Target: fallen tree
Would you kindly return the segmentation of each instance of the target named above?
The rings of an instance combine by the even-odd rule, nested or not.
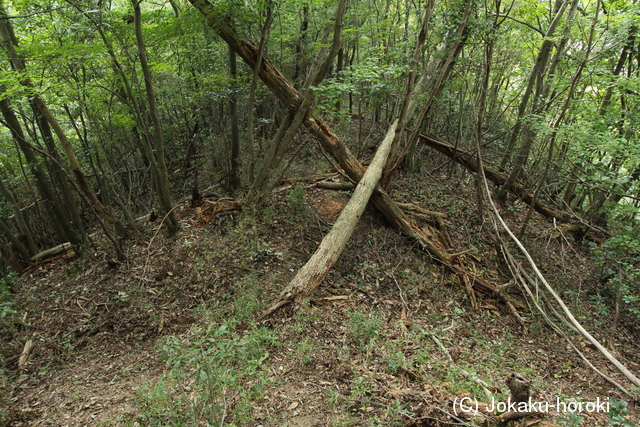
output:
[[[444,265],[453,273],[465,281],[469,280],[470,288],[491,296],[497,296],[503,301],[507,299],[497,286],[481,279],[475,272],[471,272],[455,264],[460,260],[447,252],[437,230],[429,226],[421,227],[410,219],[379,183],[370,199],[387,220],[390,225],[414,241],[419,248]],[[339,165],[353,182],[359,182],[365,172],[365,168],[339,137],[322,118],[309,109],[305,115],[303,123],[315,137],[322,147]],[[207,0],[189,0],[205,17],[209,26],[242,58],[249,67],[255,70],[258,54],[258,46],[237,33],[223,13]],[[258,68],[258,75],[293,115],[298,110],[303,101],[302,96],[265,55]],[[424,77],[416,86],[415,93],[420,93],[425,82]]]
[[[423,133],[419,135],[421,141],[427,145],[446,155],[476,174],[479,169],[475,155],[470,154],[459,150],[453,146],[439,140],[433,135]],[[534,202],[534,197],[531,193],[527,192],[523,184],[515,181],[510,190],[536,211],[547,218],[555,219],[562,222],[569,222],[575,219],[572,215],[563,212],[559,212],[544,204],[537,197]],[[496,184],[503,185],[506,181],[508,177],[496,169],[484,164],[483,169],[486,177]]]
[[[392,144],[398,123],[397,119],[389,129],[379,147],[371,164],[356,187],[353,194],[330,231],[323,239],[316,251],[303,267],[299,269],[296,275],[280,295],[280,300],[265,312],[261,317],[268,316],[281,307],[292,302],[299,304],[313,292],[322,282],[345,248],[354,230],[359,219],[362,215],[371,196],[381,177],[384,166],[389,156]]]

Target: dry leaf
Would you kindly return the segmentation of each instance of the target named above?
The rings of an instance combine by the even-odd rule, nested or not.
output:
[[[300,402],[295,401],[291,403],[287,409],[288,411],[289,409],[289,411],[294,409],[298,407],[299,403]]]

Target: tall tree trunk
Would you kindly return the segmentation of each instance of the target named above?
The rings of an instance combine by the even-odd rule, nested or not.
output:
[[[529,74],[526,86],[522,97],[519,104],[516,121],[500,165],[503,170],[511,160],[511,156],[514,150],[523,125],[523,119],[527,110],[531,96],[536,86],[542,83],[542,79],[548,63],[553,45],[552,37],[565,11],[569,0],[564,0],[549,27],[545,35],[537,57]],[[513,172],[505,184],[500,190],[498,194],[498,199],[503,199],[512,184],[518,177],[520,169],[516,166]]]
[[[254,112],[255,96],[258,78],[258,71],[262,62],[262,58],[265,50],[271,25],[273,18],[273,13],[271,0],[268,0],[266,7],[266,17],[262,32],[257,56],[256,65],[253,70],[249,94],[247,128],[247,142],[249,158],[249,181],[251,184],[254,180],[255,162],[254,122]],[[261,136],[264,137],[264,130]],[[262,130],[265,124],[262,124]]]
[[[435,5],[435,0],[429,0],[414,52],[410,66],[410,71],[404,99],[400,112],[399,120],[391,146],[391,151],[385,165],[385,170],[388,171],[382,184],[387,185],[392,175],[391,170],[396,167],[398,160],[398,152],[400,148],[400,143],[406,123],[409,119],[409,106],[412,100],[414,93],[415,79],[417,72],[418,62],[422,54],[424,44]]]
[[[269,145],[264,159],[256,177],[249,190],[246,199],[250,204],[261,204],[275,184],[274,177],[278,175],[273,173],[284,155],[300,126],[307,117],[314,98],[311,87],[316,86],[324,79],[339,49],[341,37],[343,16],[346,10],[346,0],[340,0],[331,21],[327,23],[322,39],[321,45],[325,46],[333,29],[333,41],[327,57],[323,60],[324,48],[319,49],[304,84],[304,91],[302,97],[302,101],[295,111],[290,113],[279,129],[276,135]]]
[[[154,127],[154,151],[150,153],[153,157],[156,167],[157,189],[165,222],[170,233],[176,233],[179,229],[179,225],[176,213],[171,200],[170,186],[164,151],[164,145],[162,127],[157,109],[150,68],[148,64],[145,46],[142,31],[140,1],[132,0],[134,11],[134,22],[137,46],[141,67],[143,71],[146,92],[149,109]]]
[[[300,36],[296,45],[295,62],[294,72],[292,77],[292,81],[295,87],[298,89],[300,77],[304,72],[304,48],[306,41],[309,23],[309,4],[305,2],[302,8],[302,16],[300,28]]]
[[[578,83],[581,77],[582,72],[586,65],[591,52],[594,33],[599,14],[600,6],[600,0],[597,0],[594,17],[592,23],[587,43],[585,55],[577,70],[574,75],[568,92],[566,98],[559,115],[553,125],[551,139],[549,145],[547,160],[545,164],[543,172],[533,194],[533,198],[532,205],[535,205],[541,188],[545,180],[553,160],[554,151],[558,130],[564,120]],[[523,236],[533,211],[533,207],[529,210],[519,233],[519,238]]]
[[[454,34],[453,39],[447,48],[448,54],[445,59],[440,62],[437,71],[437,76],[431,85],[429,97],[420,114],[408,139],[402,152],[394,156],[394,158],[387,161],[387,167],[381,181],[383,186],[386,186],[391,180],[395,172],[404,161],[415,145],[421,128],[424,121],[429,113],[434,101],[440,94],[444,87],[444,84],[453,68],[456,59],[459,55],[466,41],[468,33],[467,29],[468,21],[472,11],[474,0],[466,0],[462,19],[457,29]],[[427,79],[427,69],[423,74],[423,79]]]

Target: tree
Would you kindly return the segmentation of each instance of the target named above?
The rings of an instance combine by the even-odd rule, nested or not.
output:
[[[72,146],[64,131],[49,109],[44,101],[36,91],[34,85],[28,77],[21,78],[21,84],[32,91],[31,96],[34,104],[42,115],[53,129],[66,155],[69,162],[69,168],[75,177],[79,186],[87,198],[89,199],[97,213],[103,218],[114,225],[119,233],[125,234],[125,229],[121,222],[108,211],[103,205],[90,187],[83,171],[76,157]],[[5,10],[0,7],[0,36],[9,57],[10,62],[14,70],[19,73],[25,74],[26,70],[26,65],[24,60],[18,53],[15,48],[15,43],[12,29]]]
[[[178,219],[171,200],[171,195],[170,186],[164,151],[164,143],[162,130],[162,126],[157,109],[150,68],[147,61],[147,56],[142,31],[141,14],[140,5],[141,1],[136,0],[132,0],[134,12],[134,20],[136,39],[140,63],[143,73],[149,111],[151,116],[154,132],[154,142],[153,147],[148,154],[151,162],[163,214],[165,218],[165,222],[170,233],[176,233],[179,229]]]

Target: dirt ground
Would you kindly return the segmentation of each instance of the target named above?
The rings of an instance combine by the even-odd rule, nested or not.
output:
[[[180,211],[182,231],[169,238],[157,223],[141,223],[141,239],[126,244],[127,262],[114,261],[106,246],[71,259],[55,258],[30,269],[13,285],[17,317],[0,329],[3,374],[0,395],[1,422],[8,426],[68,426],[139,425],[141,393],[168,372],[167,362],[159,356],[158,343],[163,337],[184,335],[204,320],[202,313],[219,310],[225,317],[232,301],[242,295],[236,285],[249,275],[259,282],[254,318],[267,307],[313,252],[348,200],[349,194],[290,183],[276,189],[267,209],[251,216],[238,210],[223,216],[213,215],[209,203],[194,209],[185,204]],[[460,424],[451,412],[454,401],[465,396],[487,402],[487,397],[470,395],[481,379],[492,393],[506,393],[505,380],[524,365],[533,384],[533,400],[554,402],[557,396],[581,398],[585,402],[611,397],[629,401],[630,421],[638,421],[638,405],[584,364],[574,351],[533,313],[517,287],[508,291],[524,321],[518,321],[501,302],[476,293],[481,307],[473,310],[464,284],[388,226],[373,208],[368,208],[343,255],[308,305],[296,313],[290,306],[257,324],[278,331],[281,343],[270,348],[264,373],[273,380],[253,407],[253,425],[323,426],[346,425],[439,425]],[[509,281],[500,264],[489,222],[479,223],[475,217],[475,190],[469,177],[458,171],[458,177],[399,177],[394,198],[446,214],[446,228],[453,245],[451,253],[465,252],[466,266],[492,283],[503,284]],[[583,323],[602,341],[606,340],[610,319],[595,318],[589,298],[599,287],[588,243],[567,240],[553,224],[535,216],[527,236],[534,257]],[[639,326],[625,318],[615,336],[615,354],[637,375],[640,370]],[[380,329],[371,333],[377,345],[357,345],[355,313],[375,313]],[[580,350],[605,374],[628,387],[626,380],[589,344],[577,339]],[[510,423],[525,426],[557,423],[562,414],[556,411],[540,417],[529,417]],[[527,211],[514,200],[515,209],[504,209],[509,223],[517,227]],[[585,413],[582,425],[607,425],[607,413]],[[29,361],[18,368],[18,360],[28,340],[36,345]],[[395,360],[419,360],[427,342],[432,346],[424,363],[395,366]],[[367,400],[351,399],[365,383]],[[303,338],[313,347],[308,353],[301,352]],[[402,408],[389,415],[394,402],[402,402]],[[497,426],[495,419],[475,422]],[[426,225],[428,219],[416,216],[418,223]],[[240,322],[238,329],[251,327]]]

